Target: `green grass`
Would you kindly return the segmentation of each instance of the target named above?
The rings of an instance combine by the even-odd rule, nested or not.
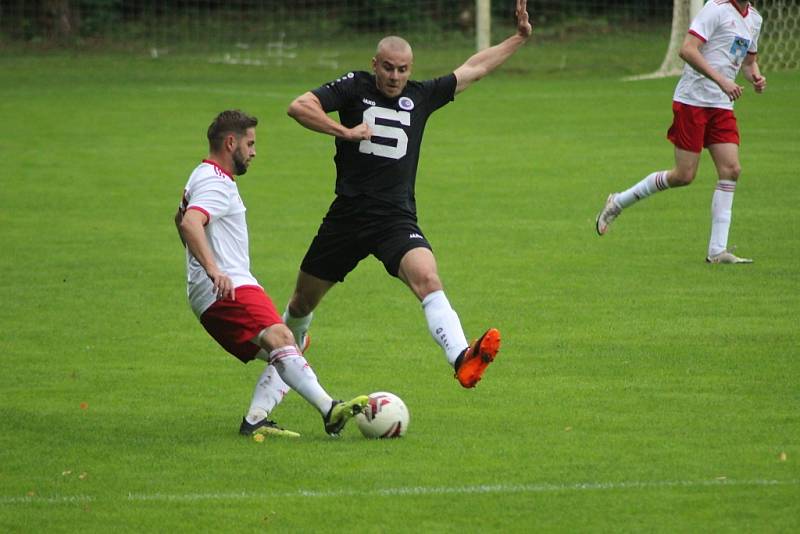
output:
[[[431,118],[417,178],[420,221],[436,251],[441,277],[470,337],[495,324],[505,335],[501,355],[476,390],[459,389],[429,335],[416,299],[369,258],[320,305],[313,327],[314,345],[308,356],[323,383],[337,397],[388,389],[404,397],[413,416],[409,433],[402,441],[367,441],[352,427],[338,441],[326,438],[318,414],[294,394],[274,414],[280,423],[304,434],[300,440],[253,443],[235,432],[261,368],[241,365],[216,345],[197,323],[185,302],[182,252],[171,220],[187,175],[205,154],[204,129],[218,110],[238,106],[259,116],[258,157],[240,185],[248,210],[254,271],[281,310],[291,292],[298,264],[333,194],[332,140],[300,128],[284,114],[290,98],[337,75],[342,70],[251,68],[175,59],[156,61],[119,56],[25,56],[0,58],[0,157],[0,273],[0,531],[219,531],[355,532],[720,531],[790,532],[800,529],[799,266],[797,174],[800,113],[794,102],[799,73],[767,73],[771,87],[760,97],[748,91],[738,104],[744,170],[736,197],[731,240],[755,265],[721,269],[703,264],[714,170],[706,155],[694,186],[657,195],[624,214],[607,237],[595,237],[592,223],[607,194],[671,164],[671,146],[664,138],[675,79],[625,83],[619,77],[657,67],[559,71],[531,46],[505,70],[485,79]],[[456,66],[464,57],[423,50],[417,52],[420,75],[441,74],[422,62]],[[589,64],[594,55],[565,47],[563,54]]]

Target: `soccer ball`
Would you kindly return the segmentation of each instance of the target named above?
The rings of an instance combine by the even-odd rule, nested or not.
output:
[[[397,396],[388,392],[376,392],[369,395],[369,402],[355,418],[360,431],[366,438],[394,438],[404,436],[407,431],[409,422],[409,412],[404,402]]]

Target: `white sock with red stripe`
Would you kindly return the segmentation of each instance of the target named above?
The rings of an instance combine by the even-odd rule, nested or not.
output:
[[[448,362],[453,365],[458,356],[468,345],[467,341],[458,316],[451,306],[442,289],[429,294],[423,299],[422,304],[429,330],[432,336],[445,352]]]
[[[657,192],[668,189],[667,175],[668,171],[661,171],[652,173],[629,189],[618,194],[614,199],[619,207],[625,208]]]
[[[313,405],[324,415],[329,411],[333,400],[319,383],[316,375],[304,357],[298,352],[298,348],[294,345],[288,345],[269,352],[269,361],[277,370],[280,376],[286,383],[306,400]]]
[[[272,411],[282,400],[285,395],[290,391],[290,387],[282,380],[274,365],[267,364],[256,385],[246,419],[250,424],[254,424],[266,418]]]
[[[711,213],[712,217],[711,232],[708,249],[708,255],[711,256],[721,253],[727,249],[728,236],[732,217],[732,206],[734,194],[736,186],[736,181],[724,180],[719,180],[713,195],[711,205]]]

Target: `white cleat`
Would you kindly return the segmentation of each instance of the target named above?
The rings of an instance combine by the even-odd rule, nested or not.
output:
[[[706,262],[712,264],[748,264],[753,263],[753,259],[747,258],[742,258],[735,255],[730,250],[725,250],[718,254],[706,257]]]
[[[621,213],[622,209],[615,201],[617,193],[613,193],[608,196],[605,206],[596,219],[596,232],[601,236],[607,233],[610,225],[616,218]]]

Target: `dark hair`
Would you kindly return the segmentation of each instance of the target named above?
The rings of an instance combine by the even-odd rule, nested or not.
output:
[[[258,119],[245,113],[240,110],[227,110],[220,113],[209,126],[207,134],[209,145],[211,151],[216,151],[222,148],[225,137],[231,133],[241,137],[246,134],[247,129],[256,127],[258,123]]]

